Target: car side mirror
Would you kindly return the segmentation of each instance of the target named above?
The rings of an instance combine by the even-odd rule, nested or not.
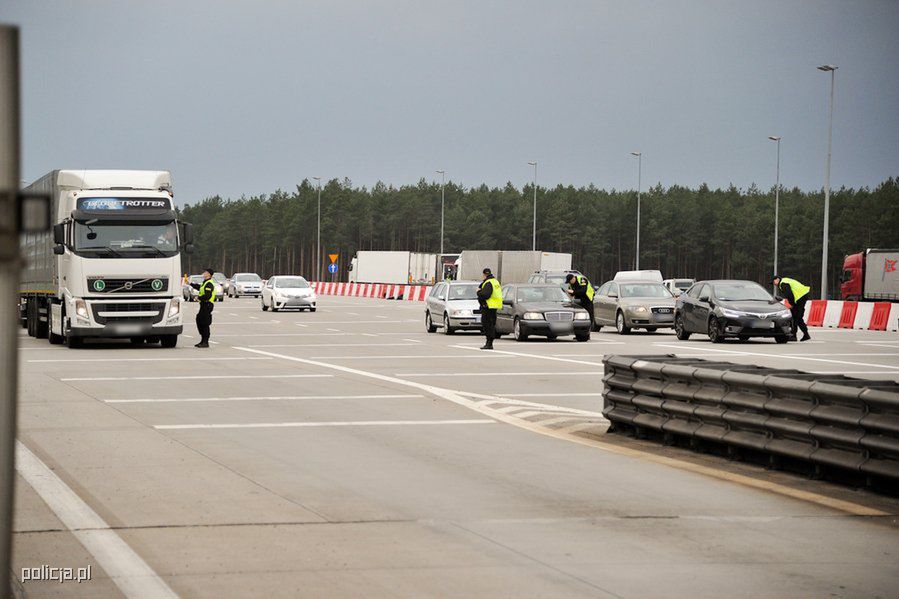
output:
[[[705,303],[709,303],[710,301],[710,300],[709,296],[701,296],[699,299],[699,301]]]
[[[60,244],[53,247],[53,253],[56,255],[63,255],[65,251],[65,246]]]
[[[503,305],[506,306],[511,306],[513,305],[513,301],[508,299],[504,299],[503,301]]]
[[[61,223],[53,226],[53,239],[55,244],[63,245],[65,242],[65,225]]]
[[[608,295],[608,297],[613,298],[618,298],[618,294],[614,292],[610,292]]]

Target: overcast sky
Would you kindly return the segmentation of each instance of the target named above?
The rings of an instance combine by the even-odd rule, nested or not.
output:
[[[528,184],[533,172],[526,162],[537,159],[539,184],[635,188],[637,166],[629,151],[643,150],[643,184],[773,186],[776,148],[767,135],[782,135],[782,182],[809,190],[823,187],[830,77],[814,68],[825,63],[837,64],[832,185],[874,186],[899,170],[899,2],[850,0],[620,1],[321,1],[1,0],[0,21],[22,26],[24,179],[31,180],[54,168],[168,169],[174,173],[176,199],[186,203],[217,194],[230,198],[291,188],[304,177],[349,178],[357,185],[414,183],[443,167],[450,179],[469,185]]]

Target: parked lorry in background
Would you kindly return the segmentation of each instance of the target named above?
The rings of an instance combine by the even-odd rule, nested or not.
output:
[[[842,272],[840,279],[841,299],[845,300],[868,301],[888,301],[895,302],[899,301],[899,249],[880,249],[870,248],[861,252],[846,256],[844,260]]]
[[[504,284],[527,283],[533,274],[542,271],[571,271],[572,255],[567,253],[561,253],[534,251],[465,250],[461,253],[458,277],[462,279],[481,280],[483,268],[489,267],[497,278]]]
[[[52,233],[22,235],[22,247],[25,263],[20,284],[20,314],[22,323],[31,337],[46,338],[53,344],[67,343],[71,347],[79,346],[85,338],[128,338],[135,342],[159,342],[166,347],[174,347],[182,330],[181,297],[182,251],[191,251],[191,226],[186,224],[179,226],[173,207],[171,175],[166,171],[82,170],[54,170],[31,184],[25,191],[47,194],[51,200]]]
[[[438,264],[438,256],[434,254],[420,253],[404,251],[358,251],[351,261],[349,272],[349,282],[356,283],[420,284],[429,285],[436,281]]]

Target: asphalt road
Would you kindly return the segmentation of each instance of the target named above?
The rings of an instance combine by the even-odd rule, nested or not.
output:
[[[42,566],[91,567],[90,582],[24,582],[27,596],[270,597],[294,596],[441,597],[475,596],[696,597],[889,597],[899,588],[899,500],[609,434],[601,415],[602,355],[668,353],[899,381],[899,334],[813,329],[813,342],[783,346],[765,341],[712,345],[701,338],[681,343],[671,334],[595,334],[589,343],[499,340],[493,353],[479,351],[480,336],[426,334],[421,303],[323,296],[318,313],[262,313],[256,299],[229,300],[215,307],[212,348],[200,351],[186,335],[176,350],[108,343],[73,351],[21,336],[21,394],[14,571]],[[190,304],[187,331],[194,336]]]

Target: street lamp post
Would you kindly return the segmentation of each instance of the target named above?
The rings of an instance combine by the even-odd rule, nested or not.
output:
[[[317,279],[315,280],[321,281],[322,277],[321,264],[322,266],[321,255],[321,177],[313,177],[317,182],[318,199],[317,204],[317,236],[316,259],[316,266],[315,270]]]
[[[636,240],[635,265],[635,270],[639,270],[640,266],[639,262],[640,250],[640,227],[641,205],[641,188],[642,166],[642,152],[636,151],[629,154],[638,158],[638,179],[637,202]]]
[[[769,136],[769,140],[775,141],[777,145],[776,182],[775,191],[775,209],[774,232],[774,261],[773,276],[779,275],[778,265],[779,215],[779,195],[780,185],[779,181],[780,165],[780,148],[781,136]]]
[[[826,64],[816,68],[824,72],[830,72],[831,76],[829,113],[828,140],[828,145],[825,169],[824,212],[821,278],[821,299],[827,299],[827,284],[828,276],[827,269],[829,226],[830,181],[832,146],[832,138],[833,118],[834,96],[835,72],[838,67],[833,65]]]
[[[536,233],[537,211],[537,161],[527,162],[534,167],[533,196],[533,222],[532,245],[532,250],[536,251]]]
[[[438,170],[435,172],[442,175],[441,192],[441,220],[440,241],[440,245],[441,265],[442,263],[442,257],[444,253],[444,220],[445,198],[445,170]]]

